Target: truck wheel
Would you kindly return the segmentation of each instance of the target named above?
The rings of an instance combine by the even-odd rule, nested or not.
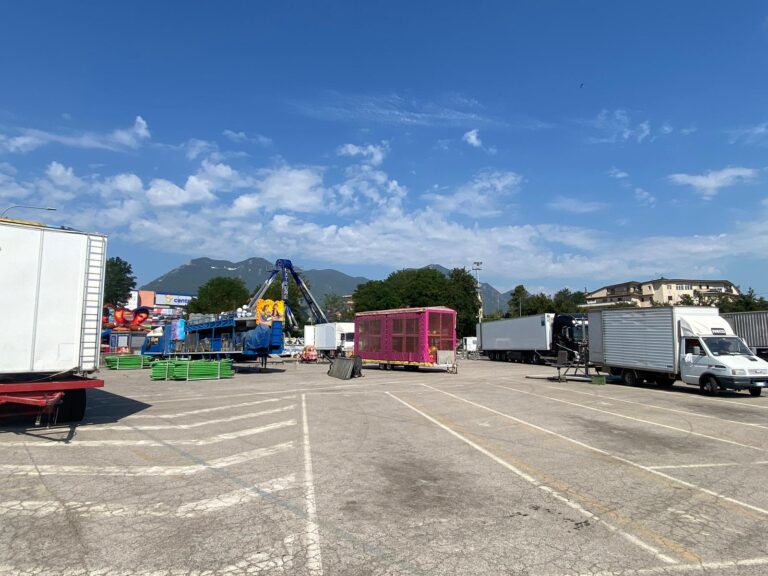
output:
[[[625,370],[622,375],[624,383],[629,386],[636,386],[638,382],[638,378],[636,373],[632,370]]]
[[[78,422],[82,420],[85,414],[86,404],[86,393],[85,389],[66,390],[65,392],[62,403],[59,407],[58,412],[57,422]]]
[[[762,391],[762,387],[750,387],[749,390],[750,395],[754,397],[758,397],[761,396]]]
[[[716,379],[712,376],[708,376],[703,382],[700,387],[703,392],[710,395],[714,395],[717,394],[719,387]]]

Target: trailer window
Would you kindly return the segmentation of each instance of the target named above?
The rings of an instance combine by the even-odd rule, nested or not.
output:
[[[418,318],[402,318],[400,319],[394,319],[392,325],[392,348],[394,352],[407,353],[412,353],[417,352],[418,346]]]
[[[453,350],[454,340],[453,327],[453,317],[451,314],[439,313],[429,313],[429,349],[435,348],[438,350]]]
[[[358,327],[359,329],[359,349],[364,352],[377,352],[381,351],[381,319],[368,319],[359,321]]]

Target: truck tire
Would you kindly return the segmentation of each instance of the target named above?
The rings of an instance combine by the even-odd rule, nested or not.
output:
[[[70,422],[81,422],[85,414],[86,404],[86,393],[85,389],[75,389],[73,390],[67,390],[64,395],[62,402],[59,406],[58,411],[57,422],[61,423]]]
[[[702,392],[709,395],[714,395],[718,393],[719,387],[716,379],[712,376],[707,376],[700,385],[700,388]]]
[[[758,397],[761,396],[762,391],[762,387],[750,387],[749,390],[750,395],[754,397]]]
[[[638,378],[636,373],[632,370],[624,370],[622,374],[622,378],[624,383],[629,386],[636,386],[638,383]]]

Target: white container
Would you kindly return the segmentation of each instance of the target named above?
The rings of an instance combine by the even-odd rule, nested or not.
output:
[[[483,351],[507,351],[511,350],[524,351],[549,350],[552,342],[552,326],[555,314],[550,313],[481,323],[477,325],[477,333],[479,337],[479,345]]]
[[[316,326],[308,324],[304,326],[304,345],[315,345],[315,337],[316,329],[315,331]]]
[[[333,323],[319,324],[315,325],[315,346],[317,350],[325,351],[336,350],[340,348],[347,353],[352,353],[354,349],[354,323],[350,322],[335,322]]]
[[[0,333],[0,373],[45,373],[92,372],[98,368],[101,331],[102,304],[107,242],[105,236],[9,220],[0,220],[0,301],[4,303],[2,329]]]

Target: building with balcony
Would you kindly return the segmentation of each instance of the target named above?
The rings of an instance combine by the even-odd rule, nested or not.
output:
[[[655,304],[678,305],[685,294],[698,303],[702,298],[716,298],[723,295],[737,296],[741,293],[734,284],[726,280],[703,280],[658,278],[641,282],[633,281],[605,286],[586,294],[587,303],[583,308],[605,308],[620,305],[634,305],[640,307],[650,307]]]

